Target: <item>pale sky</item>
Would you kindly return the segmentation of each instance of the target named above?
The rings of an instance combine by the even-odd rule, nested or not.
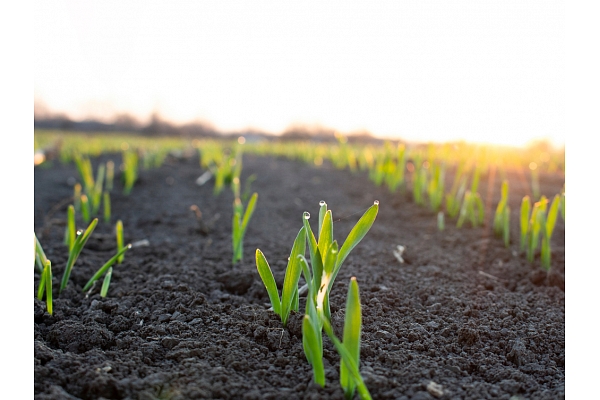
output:
[[[377,136],[422,141],[446,141],[455,140],[522,145],[532,139],[547,138],[560,145],[565,143],[565,52],[564,1],[469,1],[425,0],[364,2],[352,1],[180,1],[176,2],[134,1],[34,1],[34,97],[53,111],[65,112],[76,119],[95,117],[110,119],[117,112],[128,112],[145,120],[153,111],[174,122],[207,121],[222,131],[254,128],[277,134],[294,123],[318,124],[347,133],[365,129]]]

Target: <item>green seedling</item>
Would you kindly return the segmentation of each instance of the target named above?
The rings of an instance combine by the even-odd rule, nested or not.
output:
[[[439,211],[441,207],[444,197],[445,175],[444,167],[441,165],[432,164],[432,175],[431,179],[428,184],[427,189],[427,193],[429,198],[430,204],[431,209],[435,212]]]
[[[110,224],[111,214],[111,210],[110,193],[106,190],[103,195],[103,212],[104,222],[108,224],[109,222]]]
[[[421,206],[425,205],[424,195],[427,189],[427,170],[422,166],[413,174],[413,197],[416,204]]]
[[[69,255],[64,273],[61,282],[59,293],[65,289],[69,279],[73,266],[82,250],[95,228],[98,222],[98,218],[95,218],[88,227],[85,232],[79,231],[72,249],[69,251]]]
[[[494,216],[493,227],[494,233],[498,236],[503,238],[505,246],[508,247],[510,242],[510,208],[508,205],[508,181],[504,180],[502,184],[501,191],[501,199],[498,205]]]
[[[71,252],[76,239],[76,229],[75,212],[75,208],[73,205],[69,205],[67,212],[67,224],[65,236],[65,242]]]
[[[529,196],[524,196],[521,203],[520,214],[520,230],[521,234],[520,239],[520,250],[521,252],[525,251],[528,243],[529,223],[529,219],[531,208],[531,204]]]
[[[86,156],[76,153],[74,159],[76,166],[83,182],[83,186],[85,193],[89,195],[93,193],[94,187],[94,181],[92,165],[90,159]]]
[[[328,319],[322,313],[323,328],[341,357],[340,374],[340,383],[344,391],[346,399],[352,399],[354,395],[355,390],[357,390],[360,398],[366,400],[372,398],[359,371],[360,340],[362,323],[361,320],[361,310],[358,284],[353,276],[349,286],[346,307],[346,312],[343,337],[343,342],[338,339],[335,335]]]
[[[124,240],[123,225],[121,220],[118,220],[115,226],[115,233],[117,245],[117,251],[120,252],[124,247]],[[117,258],[117,262],[120,264],[123,262],[124,258],[124,254],[122,254]]]
[[[51,315],[53,314],[53,304],[52,281],[52,277],[51,262],[46,259],[44,263],[44,266],[38,290],[37,296],[39,300],[42,300],[45,292],[46,295],[46,305],[48,313]]]
[[[317,242],[308,221],[311,215],[307,212],[304,213],[304,226],[307,232],[307,238],[309,246],[309,252],[312,269],[312,284],[315,292],[324,297],[325,316],[330,319],[329,294],[338,273],[344,261],[348,256],[351,251],[364,237],[370,229],[378,213],[379,207],[379,201],[375,201],[373,205],[367,210],[352,229],[348,236],[339,250],[337,241],[333,239],[333,222],[331,210],[328,210],[325,201],[321,201],[319,214],[320,230]]]
[[[42,273],[46,264],[47,259],[44,251],[37,237],[34,232],[34,262],[39,272]]]
[[[87,196],[84,194],[82,194],[80,200],[80,206],[81,210],[82,218],[85,223],[89,223],[91,218],[89,201]]]
[[[84,292],[88,290],[96,280],[100,279],[102,276],[110,270],[110,274],[112,274],[112,265],[116,263],[119,257],[133,246],[130,244],[121,249],[98,270],[86,284],[83,289]],[[110,283],[110,277],[107,279],[105,278],[101,292],[101,296],[105,297],[108,287]]]
[[[548,200],[545,196],[542,196],[540,200],[534,204],[529,221],[528,234],[527,259],[529,262],[533,262],[539,242],[540,235],[546,223],[546,212]]]
[[[137,151],[125,151],[122,156],[123,162],[123,179],[124,183],[123,194],[128,195],[130,194],[134,185],[137,180],[138,176],[138,171],[139,157]]]
[[[97,171],[97,175],[93,189],[92,193],[90,193],[91,199],[91,205],[92,215],[96,215],[99,209],[102,197],[105,172],[106,168],[104,164],[100,164]]]
[[[547,214],[548,215],[541,218],[542,230],[541,255],[541,267],[547,272],[549,272],[551,267],[551,239],[557,219],[559,206],[561,201],[559,195],[555,195]]]
[[[105,190],[109,192],[113,191],[114,173],[114,162],[110,159],[106,164],[106,179]]]
[[[459,214],[461,207],[461,202],[464,196],[466,189],[466,176],[457,176],[463,172],[459,170],[455,179],[455,183],[450,193],[446,194],[446,210],[450,218],[455,218]]]
[[[298,283],[300,276],[302,267],[298,256],[305,253],[306,245],[306,229],[302,227],[297,235],[292,248],[286,269],[285,274],[281,297],[280,299],[276,283],[269,265],[263,253],[258,248],[256,251],[256,263],[259,274],[267,290],[274,312],[281,317],[283,326],[285,327],[292,309],[297,310],[298,296]]]
[[[479,194],[480,193],[473,193],[468,190],[465,193],[458,220],[456,226],[460,229],[466,220],[470,221],[472,227],[476,227],[483,223],[484,219],[484,212],[483,203]]]
[[[242,203],[239,197],[236,197],[233,204],[232,238],[233,252],[233,259],[232,261],[234,264],[242,260],[243,256],[243,241],[249,221],[253,214],[258,196],[258,194],[254,192],[248,203],[245,211]]]

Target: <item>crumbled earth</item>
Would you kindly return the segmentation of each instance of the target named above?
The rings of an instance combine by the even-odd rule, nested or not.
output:
[[[439,232],[435,213],[414,203],[408,193],[392,193],[368,180],[366,174],[335,169],[326,163],[319,168],[293,160],[245,155],[241,182],[253,173],[258,176],[251,189],[260,195],[245,238],[243,262],[232,266],[231,224],[233,195],[228,188],[215,197],[212,180],[200,187],[194,182],[203,172],[197,157],[168,158],[159,169],[143,170],[130,196],[124,196],[118,179],[112,192],[112,221],[108,225],[101,220],[75,265],[67,288],[59,296],[57,291],[68,256],[63,242],[67,209],[78,175],[75,167],[55,161],[35,168],[35,231],[54,269],[54,315],[47,314],[44,302],[34,299],[35,399],[344,399],[339,383],[339,356],[328,339],[323,340],[327,384],[323,389],[312,382],[312,371],[303,353],[301,335],[302,314],[293,313],[286,329],[269,308],[268,296],[254,265],[255,249],[262,249],[281,289],[287,260],[305,210],[317,216],[319,200],[325,200],[334,215],[334,237],[341,243],[364,211],[377,199],[381,210],[370,232],[347,258],[336,280],[331,299],[333,325],[341,337],[347,286],[352,275],[359,283],[363,315],[360,370],[374,399],[564,399],[565,365],[565,227],[560,216],[552,240],[552,273],[541,271],[539,253],[531,265],[519,251],[518,216],[521,198],[528,193],[529,181],[523,174],[509,173],[512,241],[508,249],[492,232],[490,222],[500,196],[500,175],[492,172],[481,177],[480,192],[487,210],[485,227],[456,229],[455,222],[446,220],[446,229]],[[100,282],[87,293],[81,291],[87,281],[116,251],[114,223],[122,219],[127,243],[137,243],[126,255],[123,263],[115,266],[108,296],[99,297]],[[564,175],[540,175],[541,192],[550,198],[562,190]],[[120,155],[103,155],[101,161],[113,159],[118,166]],[[393,253],[403,245],[402,264]],[[34,281],[34,298],[40,277],[36,270]],[[201,214],[190,209],[196,204]]]

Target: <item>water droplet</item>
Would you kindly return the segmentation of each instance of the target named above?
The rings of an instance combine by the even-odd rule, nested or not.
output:
[[[377,200],[375,200],[374,203],[374,205],[379,205],[379,201]]]
[[[322,207],[326,205],[326,202],[323,200],[322,199],[319,203],[319,206]]]
[[[303,214],[304,219],[308,220],[309,218],[310,220],[310,213],[306,211]]]
[[[77,236],[81,235],[83,232],[82,230],[78,230],[76,233]]]

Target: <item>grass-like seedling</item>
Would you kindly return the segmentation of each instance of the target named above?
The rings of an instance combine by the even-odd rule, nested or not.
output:
[[[40,242],[34,232],[34,257],[36,266],[41,273],[37,296],[39,300],[43,300],[44,293],[46,293],[46,304],[48,312],[51,316],[53,312],[52,279],[51,261],[47,259]]]
[[[436,164],[432,164],[431,167],[432,171],[432,175],[427,187],[427,192],[429,199],[431,209],[435,212],[439,211],[441,207],[444,197],[445,175],[444,166]]]
[[[76,238],[76,229],[75,212],[75,208],[73,205],[69,205],[67,212],[67,224],[65,236],[65,243],[68,247],[70,252],[71,251],[75,242]]]
[[[531,208],[531,202],[529,196],[524,196],[521,203],[520,214],[520,234],[521,232],[520,241],[520,250],[522,253],[526,249],[528,242],[529,223],[529,219]]]
[[[332,287],[336,277],[344,261],[348,256],[351,251],[364,237],[370,229],[378,213],[379,207],[379,201],[375,201],[373,205],[367,209],[363,215],[352,229],[338,252],[338,244],[336,240],[333,240],[333,222],[331,210],[328,210],[325,201],[320,201],[319,224],[320,229],[318,239],[315,238],[309,223],[310,213],[304,212],[304,226],[307,232],[307,238],[309,246],[309,252],[312,269],[312,275],[310,279],[314,288],[314,293],[323,292],[325,312],[326,317],[330,319],[329,296]]]
[[[108,275],[108,278],[105,278],[101,291],[101,297],[105,297],[110,283],[110,276],[112,273],[112,265],[116,263],[119,257],[133,246],[130,244],[122,248],[98,270],[86,284],[83,289],[84,292],[88,290],[96,280],[100,279],[105,273],[110,272],[110,275]]]
[[[446,194],[445,198],[446,202],[445,205],[446,211],[450,218],[455,218],[459,214],[462,200],[466,189],[467,178],[464,174],[464,165],[459,165],[459,166],[454,179],[453,185],[450,192]]]
[[[73,266],[82,250],[85,244],[91,235],[95,228],[98,222],[98,218],[95,218],[84,232],[79,231],[72,249],[69,251],[69,255],[64,273],[61,282],[59,293],[64,290],[68,282]]]
[[[91,205],[92,215],[96,215],[98,212],[101,203],[103,190],[103,186],[105,173],[106,168],[104,164],[100,164],[98,167],[97,174],[92,193],[90,193],[91,199]]]
[[[123,225],[121,220],[118,220],[115,226],[115,234],[117,246],[117,251],[120,252],[124,247],[124,240]],[[117,258],[117,262],[120,264],[123,262],[124,258],[124,254],[122,254]]]
[[[40,273],[42,273],[47,259],[42,247],[34,232],[34,263]]]
[[[135,183],[138,177],[138,173],[139,157],[136,151],[130,150],[132,151],[126,151],[122,153],[123,165],[123,175],[122,173],[124,187],[123,188],[123,194],[128,195],[130,194]]]
[[[233,259],[232,261],[234,264],[242,260],[243,256],[243,240],[250,219],[254,211],[257,202],[258,194],[254,193],[250,199],[244,213],[244,207],[240,198],[236,197],[233,204],[232,238],[233,252]]]
[[[534,262],[535,253],[539,244],[540,235],[545,227],[546,220],[545,216],[548,201],[546,197],[542,196],[539,202],[534,203],[529,220],[527,236],[527,242],[526,255],[529,262]]]
[[[263,253],[258,248],[256,251],[256,263],[259,274],[267,290],[274,312],[281,317],[283,326],[286,326],[292,309],[298,310],[298,283],[302,268],[300,262],[299,255],[305,254],[306,244],[306,232],[305,227],[302,227],[297,235],[292,248],[286,269],[281,297],[280,299],[276,283],[269,265]]]
[[[464,195],[463,203],[462,204],[456,226],[461,229],[466,220],[470,221],[472,227],[476,227],[483,223],[484,219],[484,212],[483,203],[479,194],[480,193],[474,193],[468,190],[467,190]]]
[[[39,287],[37,296],[39,300],[42,300],[45,292],[46,296],[46,305],[48,313],[51,315],[53,314],[53,304],[52,281],[52,275],[51,264],[50,260],[46,260],[44,268],[42,273]]]
[[[358,284],[356,278],[352,277],[350,283],[347,298],[343,338],[343,342],[338,339],[334,333],[330,323],[328,319],[323,318],[323,328],[341,357],[340,374],[340,384],[344,391],[346,399],[352,399],[354,395],[355,390],[357,390],[360,398],[366,400],[372,398],[359,371],[360,341],[362,324],[361,317],[361,308]]]
[[[413,173],[413,198],[415,203],[422,206],[425,205],[425,200],[424,195],[427,189],[427,170],[422,165]]]
[[[109,191],[105,191],[103,195],[103,212],[104,222],[106,223],[110,223],[111,215],[111,206],[110,195]]]
[[[560,196],[555,194],[547,215],[541,214],[544,215],[541,219],[542,240],[541,245],[541,266],[545,271],[549,272],[551,267],[551,245],[550,243],[558,215],[558,211],[560,203]]]
[[[496,209],[493,222],[493,229],[495,234],[503,239],[505,246],[508,247],[510,242],[510,208],[508,205],[508,181],[504,180],[502,184],[501,191],[501,199]]]
[[[82,218],[85,223],[89,223],[91,218],[91,214],[89,202],[88,197],[84,194],[82,194],[80,200],[80,205]]]

